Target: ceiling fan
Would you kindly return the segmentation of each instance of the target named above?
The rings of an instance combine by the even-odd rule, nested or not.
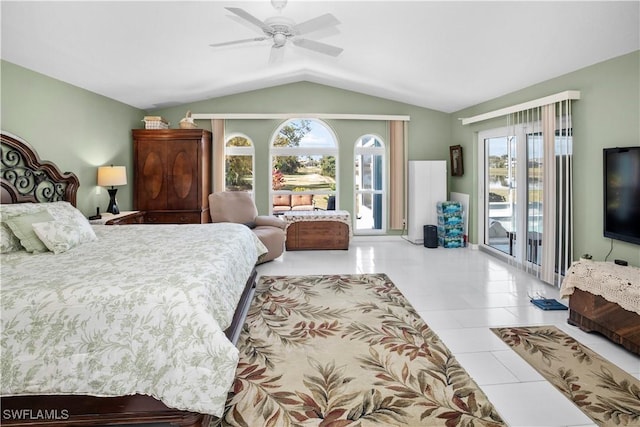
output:
[[[219,47],[244,43],[271,40],[272,44],[269,62],[273,63],[281,60],[284,52],[283,48],[289,40],[296,46],[335,57],[341,53],[344,49],[332,45],[300,37],[307,34],[331,27],[337,26],[340,22],[329,12],[296,25],[292,19],[282,16],[270,17],[262,21],[241,8],[226,7],[227,10],[262,30],[264,36],[210,44],[211,47]],[[272,5],[280,12],[286,4],[287,0],[271,0]]]

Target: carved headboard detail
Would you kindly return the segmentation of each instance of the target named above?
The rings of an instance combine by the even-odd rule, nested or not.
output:
[[[76,195],[79,185],[79,180],[75,174],[68,172],[63,173],[54,163],[47,161],[42,161],[35,150],[25,141],[18,137],[2,131],[1,135],[0,148],[0,175],[1,197],[2,203],[10,203],[68,201],[76,207]]]

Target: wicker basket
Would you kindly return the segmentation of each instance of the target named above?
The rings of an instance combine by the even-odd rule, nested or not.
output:
[[[182,119],[180,120],[179,125],[180,129],[195,129],[198,127],[197,126],[194,122],[193,118],[191,116],[191,112],[187,110],[186,116]]]
[[[145,121],[145,129],[169,129],[169,125],[167,122],[157,121]]]
[[[146,117],[142,120],[145,124],[145,129],[169,129],[169,124],[164,118],[156,116],[144,116]]]

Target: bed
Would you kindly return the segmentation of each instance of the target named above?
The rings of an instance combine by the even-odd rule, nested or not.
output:
[[[207,425],[211,418],[222,414],[239,356],[235,344],[255,286],[255,262],[267,250],[248,228],[238,224],[217,224],[92,226],[75,207],[78,180],[75,175],[61,172],[53,163],[42,161],[28,143],[13,135],[2,132],[0,230],[2,234],[1,318],[2,322],[1,385],[2,425],[103,425],[143,423],[164,423],[183,426]],[[16,240],[30,251],[15,247]]]
[[[632,266],[622,266],[609,262],[597,262],[589,260],[581,260],[573,263],[565,276],[560,291],[561,297],[569,297],[569,316],[568,323],[588,332],[598,332],[612,341],[621,345],[631,352],[640,355],[640,269]]]

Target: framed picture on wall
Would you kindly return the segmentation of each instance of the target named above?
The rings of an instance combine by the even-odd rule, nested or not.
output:
[[[463,157],[462,146],[458,145],[450,146],[450,150],[451,176],[463,176],[464,172],[463,163]]]

